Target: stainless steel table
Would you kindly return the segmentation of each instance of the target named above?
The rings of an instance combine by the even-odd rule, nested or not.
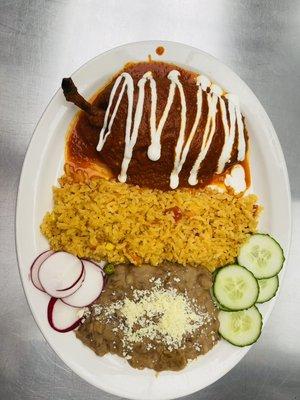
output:
[[[63,400],[111,399],[115,397],[90,386],[69,370],[50,349],[38,329],[31,315],[20,283],[14,246],[14,224],[15,202],[19,176],[25,152],[34,127],[52,95],[58,87],[62,77],[71,73],[83,63],[101,52],[126,42],[151,39],[165,39],[183,42],[207,51],[229,65],[249,84],[263,104],[274,125],[286,156],[292,188],[294,219],[294,236],[286,277],[275,309],[260,341],[234,369],[218,382],[204,390],[188,397],[189,399],[224,400],[268,399],[287,400],[300,399],[300,206],[300,175],[299,171],[300,151],[300,0],[243,0],[201,0],[130,0],[101,0],[0,1],[0,261],[0,400],[28,399]]]

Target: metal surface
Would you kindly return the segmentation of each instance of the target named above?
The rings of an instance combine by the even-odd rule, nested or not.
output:
[[[116,397],[100,391],[86,383],[69,370],[50,349],[36,326],[26,302],[19,277],[14,247],[14,222],[15,202],[19,176],[26,148],[37,121],[63,77],[71,73],[87,60],[108,49],[126,42],[151,39],[163,39],[184,42],[208,52],[225,62],[246,81],[262,102],[274,125],[286,156],[292,188],[294,217],[294,233],[288,269],[276,306],[261,339],[238,365],[221,380],[204,390],[186,398],[190,399],[217,400],[275,399],[293,400],[300,398],[300,251],[300,176],[299,171],[300,149],[299,119],[300,86],[300,0],[279,1],[197,0],[75,1],[10,1],[0,0],[0,261],[0,399],[11,400],[23,399],[72,400],[116,399]]]

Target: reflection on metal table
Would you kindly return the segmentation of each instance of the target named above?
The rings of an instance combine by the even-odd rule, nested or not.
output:
[[[10,400],[53,399],[113,399],[117,398],[89,385],[78,377],[62,363],[47,344],[36,326],[25,299],[18,273],[14,244],[14,222],[15,202],[19,176],[26,149],[35,125],[51,97],[58,87],[62,76],[70,74],[82,64],[99,53],[126,42],[155,39],[173,40],[192,45],[210,53],[229,65],[252,89],[261,101],[273,123],[284,151],[290,175],[294,217],[294,230],[290,257],[286,274],[276,306],[260,340],[237,366],[219,381],[200,392],[190,395],[187,399],[258,399],[291,400],[300,398],[300,347],[298,338],[300,334],[300,292],[296,285],[300,278],[299,268],[300,254],[297,244],[300,238],[300,175],[297,169],[300,156],[299,119],[300,90],[300,4],[297,0],[277,1],[216,0],[212,1],[194,0],[136,1],[125,0],[83,1],[1,0],[0,7],[0,204],[1,215],[0,248],[2,276],[0,280],[0,398]]]

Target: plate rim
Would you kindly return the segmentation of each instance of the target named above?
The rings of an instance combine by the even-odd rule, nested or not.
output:
[[[285,265],[281,273],[281,284],[288,266],[292,235],[292,221],[291,192],[287,166],[280,142],[272,123],[268,115],[260,101],[252,90],[244,80],[225,63],[212,55],[196,47],[181,42],[164,40],[146,40],[125,43],[112,48],[98,54],[85,62],[76,69],[70,76],[73,77],[82,69],[99,58],[120,49],[136,45],[153,45],[153,47],[157,45],[168,45],[182,46],[201,54],[207,58],[218,63],[230,71],[247,89],[254,96],[269,127],[269,135],[271,135],[272,139],[282,166],[283,175],[287,198],[288,227],[289,226],[285,256]],[[72,363],[68,361],[55,349],[52,346],[48,340],[39,322],[35,312],[31,306],[21,271],[21,260],[18,236],[18,223],[20,216],[20,194],[24,179],[26,163],[28,162],[29,152],[32,142],[37,132],[39,126],[44,117],[60,90],[59,87],[52,96],[37,122],[34,129],[27,146],[19,176],[18,187],[15,203],[15,245],[19,274],[25,297],[31,313],[42,335],[51,349],[74,373],[89,383],[98,388],[114,395],[132,399],[140,400],[140,396],[127,396],[113,389],[102,386],[97,383],[91,378],[89,373],[84,371],[84,367],[79,371]],[[206,385],[191,391],[187,390],[176,397],[172,396],[165,396],[161,399],[168,400],[179,398],[194,393],[207,387],[220,379],[238,364],[252,346],[249,346],[241,351],[237,362],[227,370],[223,370],[219,375],[215,377]],[[264,326],[270,316],[278,299],[278,295],[273,301],[270,310],[264,318]],[[279,295],[282,285],[280,285],[278,293]]]

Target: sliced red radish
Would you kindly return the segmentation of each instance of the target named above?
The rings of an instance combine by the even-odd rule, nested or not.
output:
[[[104,290],[107,284],[108,280],[108,275],[106,275],[103,269],[104,267],[107,263],[107,261],[103,261],[97,262],[90,260],[86,260],[89,261],[93,263],[97,266],[100,267],[103,277],[103,286],[102,290]]]
[[[81,286],[85,278],[85,271],[83,266],[82,271],[82,272],[80,276],[73,286],[66,290],[58,290],[52,289],[49,287],[48,286],[46,290],[44,287],[44,291],[49,295],[53,297],[59,298],[63,298],[69,296],[78,290]]]
[[[73,330],[79,326],[81,322],[82,318],[78,316],[78,312],[79,312],[78,308],[74,308],[69,306],[65,304],[59,299],[52,297],[48,303],[47,314],[48,320],[51,327],[58,332],[65,333]]]
[[[46,293],[53,297],[60,298],[69,296],[79,289],[85,277],[84,268],[83,264],[80,259],[66,252],[56,252],[47,258],[41,265],[39,269],[38,276],[41,285]]]
[[[103,267],[108,263],[106,261],[102,261],[96,262],[92,261],[97,265],[102,269],[103,269]]]
[[[70,306],[79,308],[87,306],[94,302],[98,298],[102,291],[104,282],[103,273],[102,269],[98,265],[91,261],[86,260],[82,260],[84,265],[85,273],[85,277],[84,281],[79,289],[73,294],[67,297],[64,297],[62,301]]]
[[[38,256],[36,258],[33,262],[30,269],[30,277],[33,284],[36,288],[44,292],[44,290],[39,280],[39,275],[38,277],[40,267],[45,260],[51,255],[55,252],[52,250],[47,250],[43,252]]]
[[[89,260],[87,260],[93,263],[97,266],[101,268],[102,273],[103,277],[103,290],[104,290],[108,281],[108,277],[105,273],[103,269],[104,267],[107,263],[107,261],[103,261],[97,262]]]

